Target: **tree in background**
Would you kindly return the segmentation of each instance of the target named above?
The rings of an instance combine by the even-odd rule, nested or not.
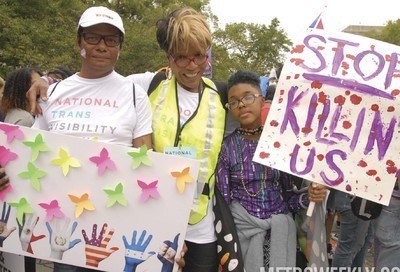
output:
[[[369,32],[365,35],[368,37],[382,41],[392,44],[400,46],[400,19],[399,19],[395,21],[393,21],[389,20],[384,28],[383,28],[381,33],[374,31]]]
[[[228,24],[223,30],[217,26],[218,18],[213,14],[208,0],[98,0],[0,0],[0,76],[5,78],[8,73],[20,67],[34,65],[46,72],[60,65],[75,71],[80,67],[79,51],[76,45],[76,29],[80,14],[88,7],[102,5],[117,11],[121,16],[125,24],[126,36],[119,61],[115,69],[123,75],[148,71],[155,71],[168,64],[164,52],[160,50],[156,41],[155,28],[157,20],[163,17],[171,11],[182,6],[190,6],[204,14],[209,18],[214,30],[214,44],[212,50],[213,79],[225,81],[237,69],[249,69],[261,74],[266,74],[271,67],[281,65],[285,53],[291,44],[286,35],[279,27],[279,21],[275,18],[269,26],[242,23],[238,24]]]
[[[217,56],[213,60],[213,70],[218,78],[225,80],[238,69],[251,70],[261,75],[268,75],[271,68],[282,66],[285,59],[285,53],[289,51],[292,43],[287,37],[286,33],[279,27],[280,21],[275,17],[268,27],[264,25],[249,23],[235,23],[227,24],[224,29],[217,29],[214,33],[214,39],[213,56]]]

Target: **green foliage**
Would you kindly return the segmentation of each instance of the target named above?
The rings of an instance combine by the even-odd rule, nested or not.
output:
[[[383,29],[381,33],[374,31],[369,32],[366,36],[389,43],[400,46],[400,19],[399,19],[395,21],[388,21],[386,26]]]
[[[226,80],[234,72],[239,69],[249,69],[261,74],[266,74],[272,66],[279,66],[283,61],[283,54],[288,51],[291,44],[286,35],[280,27],[277,19],[272,20],[270,26],[243,23],[237,24],[227,24],[224,30],[217,27],[218,18],[213,14],[209,4],[209,0],[116,0],[112,1],[104,0],[0,0],[0,77],[5,78],[7,74],[17,68],[31,65],[39,67],[42,71],[47,72],[58,66],[65,66],[74,71],[78,71],[80,67],[79,49],[76,43],[76,37],[77,23],[82,12],[89,7],[101,5],[109,7],[119,13],[123,19],[126,32],[125,39],[116,70],[123,75],[148,71],[155,71],[167,65],[165,53],[160,50],[156,40],[156,22],[167,15],[171,11],[183,6],[190,6],[200,11],[208,18],[214,29],[214,44],[212,48],[212,64],[214,80]]]
[[[268,74],[271,68],[281,66],[284,61],[284,55],[289,49],[292,43],[287,37],[283,30],[279,28],[279,20],[275,17],[268,26],[256,24],[238,23],[227,24],[225,29],[218,29],[214,34],[214,44],[213,51],[216,50],[216,59],[213,58],[213,74],[220,80],[225,80],[238,69],[252,70],[261,75]]]

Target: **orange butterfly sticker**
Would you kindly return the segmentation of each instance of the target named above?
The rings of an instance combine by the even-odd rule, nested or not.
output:
[[[79,197],[68,194],[68,195],[72,202],[73,202],[76,204],[75,217],[77,218],[82,214],[85,209],[90,211],[95,210],[95,208],[91,201],[90,202],[89,195],[86,193]]]
[[[194,179],[190,174],[190,167],[186,167],[182,172],[171,172],[171,175],[176,178],[176,184],[179,192],[182,193],[184,192],[185,186],[186,183],[190,183],[194,181]]]

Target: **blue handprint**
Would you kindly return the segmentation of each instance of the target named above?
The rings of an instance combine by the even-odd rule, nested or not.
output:
[[[175,237],[173,243],[169,240],[164,241],[164,242],[158,253],[157,257],[163,264],[161,271],[162,272],[172,272],[172,270],[174,266],[174,261],[176,254],[178,246],[179,232]]]
[[[150,257],[156,253],[153,251],[145,253],[145,251],[150,242],[153,236],[150,234],[145,241],[146,232],[145,229],[142,233],[138,241],[136,242],[137,231],[135,229],[132,236],[131,244],[128,243],[124,234],[123,238],[125,249],[125,265],[124,272],[132,272],[136,271],[137,266],[145,261]]]

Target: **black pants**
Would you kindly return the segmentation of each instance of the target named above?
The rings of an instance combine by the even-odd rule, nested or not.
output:
[[[188,250],[185,255],[184,260],[185,258],[185,266],[183,269],[184,272],[217,272],[218,270],[217,248],[217,244],[216,242],[205,244],[198,244],[186,241],[186,243]]]

